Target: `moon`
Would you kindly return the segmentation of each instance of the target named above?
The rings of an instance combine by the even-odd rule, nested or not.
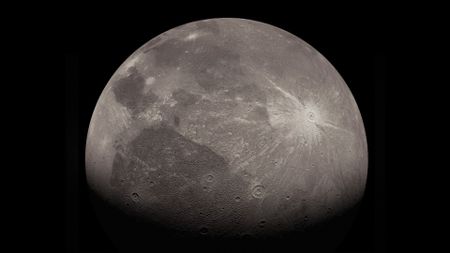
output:
[[[301,39],[277,27],[256,21],[232,18],[220,18],[192,22],[167,31],[154,38],[135,51],[115,72],[100,95],[91,119],[86,144],[86,173],[89,186],[93,193],[127,215],[172,232],[179,237],[239,238],[245,236],[256,238],[271,238],[288,233],[316,227],[343,215],[357,205],[363,196],[367,177],[368,155],[364,126],[357,104],[344,80],[326,58]]]

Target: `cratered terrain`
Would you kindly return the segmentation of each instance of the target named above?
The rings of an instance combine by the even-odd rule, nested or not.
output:
[[[100,96],[91,119],[86,146],[86,170],[88,183],[95,195],[109,205],[105,210],[116,209],[140,225],[139,229],[129,226],[124,230],[118,219],[112,219],[106,224],[126,234],[134,233],[148,244],[157,243],[155,234],[180,238],[236,239],[240,238],[271,239],[295,234],[299,240],[307,237],[324,224],[331,224],[357,205],[364,193],[368,162],[367,145],[363,122],[355,100],[343,79],[329,62],[317,51],[301,39],[283,30],[267,24],[243,19],[222,18],[193,22],[172,29],[152,39],[132,54],[113,75]]]

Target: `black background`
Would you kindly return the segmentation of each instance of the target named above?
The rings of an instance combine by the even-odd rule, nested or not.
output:
[[[385,93],[387,64],[386,27],[382,21],[383,15],[363,11],[340,13],[323,13],[320,9],[315,11],[307,9],[258,11],[220,11],[220,6],[212,11],[197,10],[178,8],[176,12],[163,9],[152,9],[146,16],[124,11],[114,13],[82,12],[69,16],[64,31],[65,83],[65,173],[65,245],[67,252],[114,252],[114,246],[101,227],[90,203],[84,168],[84,148],[87,131],[92,113],[98,98],[109,79],[122,62],[135,50],[155,36],[176,26],[200,19],[219,17],[234,17],[251,19],[267,23],[283,29],[299,37],[311,45],[326,57],[338,71],[344,79],[355,97],[364,121],[369,149],[369,172],[365,196],[354,224],[337,251],[342,252],[385,252],[387,240],[386,199],[387,193],[385,155],[386,151],[385,112]]]

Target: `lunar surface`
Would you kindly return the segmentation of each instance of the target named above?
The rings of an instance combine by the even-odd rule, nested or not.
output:
[[[112,206],[131,216],[167,230],[181,237],[231,238],[245,236],[256,238],[272,237],[295,231],[303,231],[343,215],[360,201],[364,192],[368,166],[367,145],[363,122],[356,103],[347,85],[335,69],[318,51],[299,38],[283,30],[267,24],[244,19],[222,18],[193,22],[172,29],[152,39],[132,54],[113,75],[100,96],[91,119],[86,146],[86,172],[89,185],[93,192]]]

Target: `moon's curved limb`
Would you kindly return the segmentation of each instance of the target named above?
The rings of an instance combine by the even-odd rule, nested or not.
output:
[[[300,39],[282,30],[266,24],[242,19],[213,19],[186,24],[166,32],[147,43],[130,56],[114,74],[100,97],[92,117],[86,147],[86,170],[89,184],[94,191],[115,205],[136,215],[189,234],[227,235],[249,233],[255,235],[269,235],[291,230],[299,224],[313,225],[338,214],[355,205],[363,195],[367,173],[367,146],[363,123],[356,104],[346,84],[327,60],[317,51]],[[264,230],[260,225],[264,219]]]

